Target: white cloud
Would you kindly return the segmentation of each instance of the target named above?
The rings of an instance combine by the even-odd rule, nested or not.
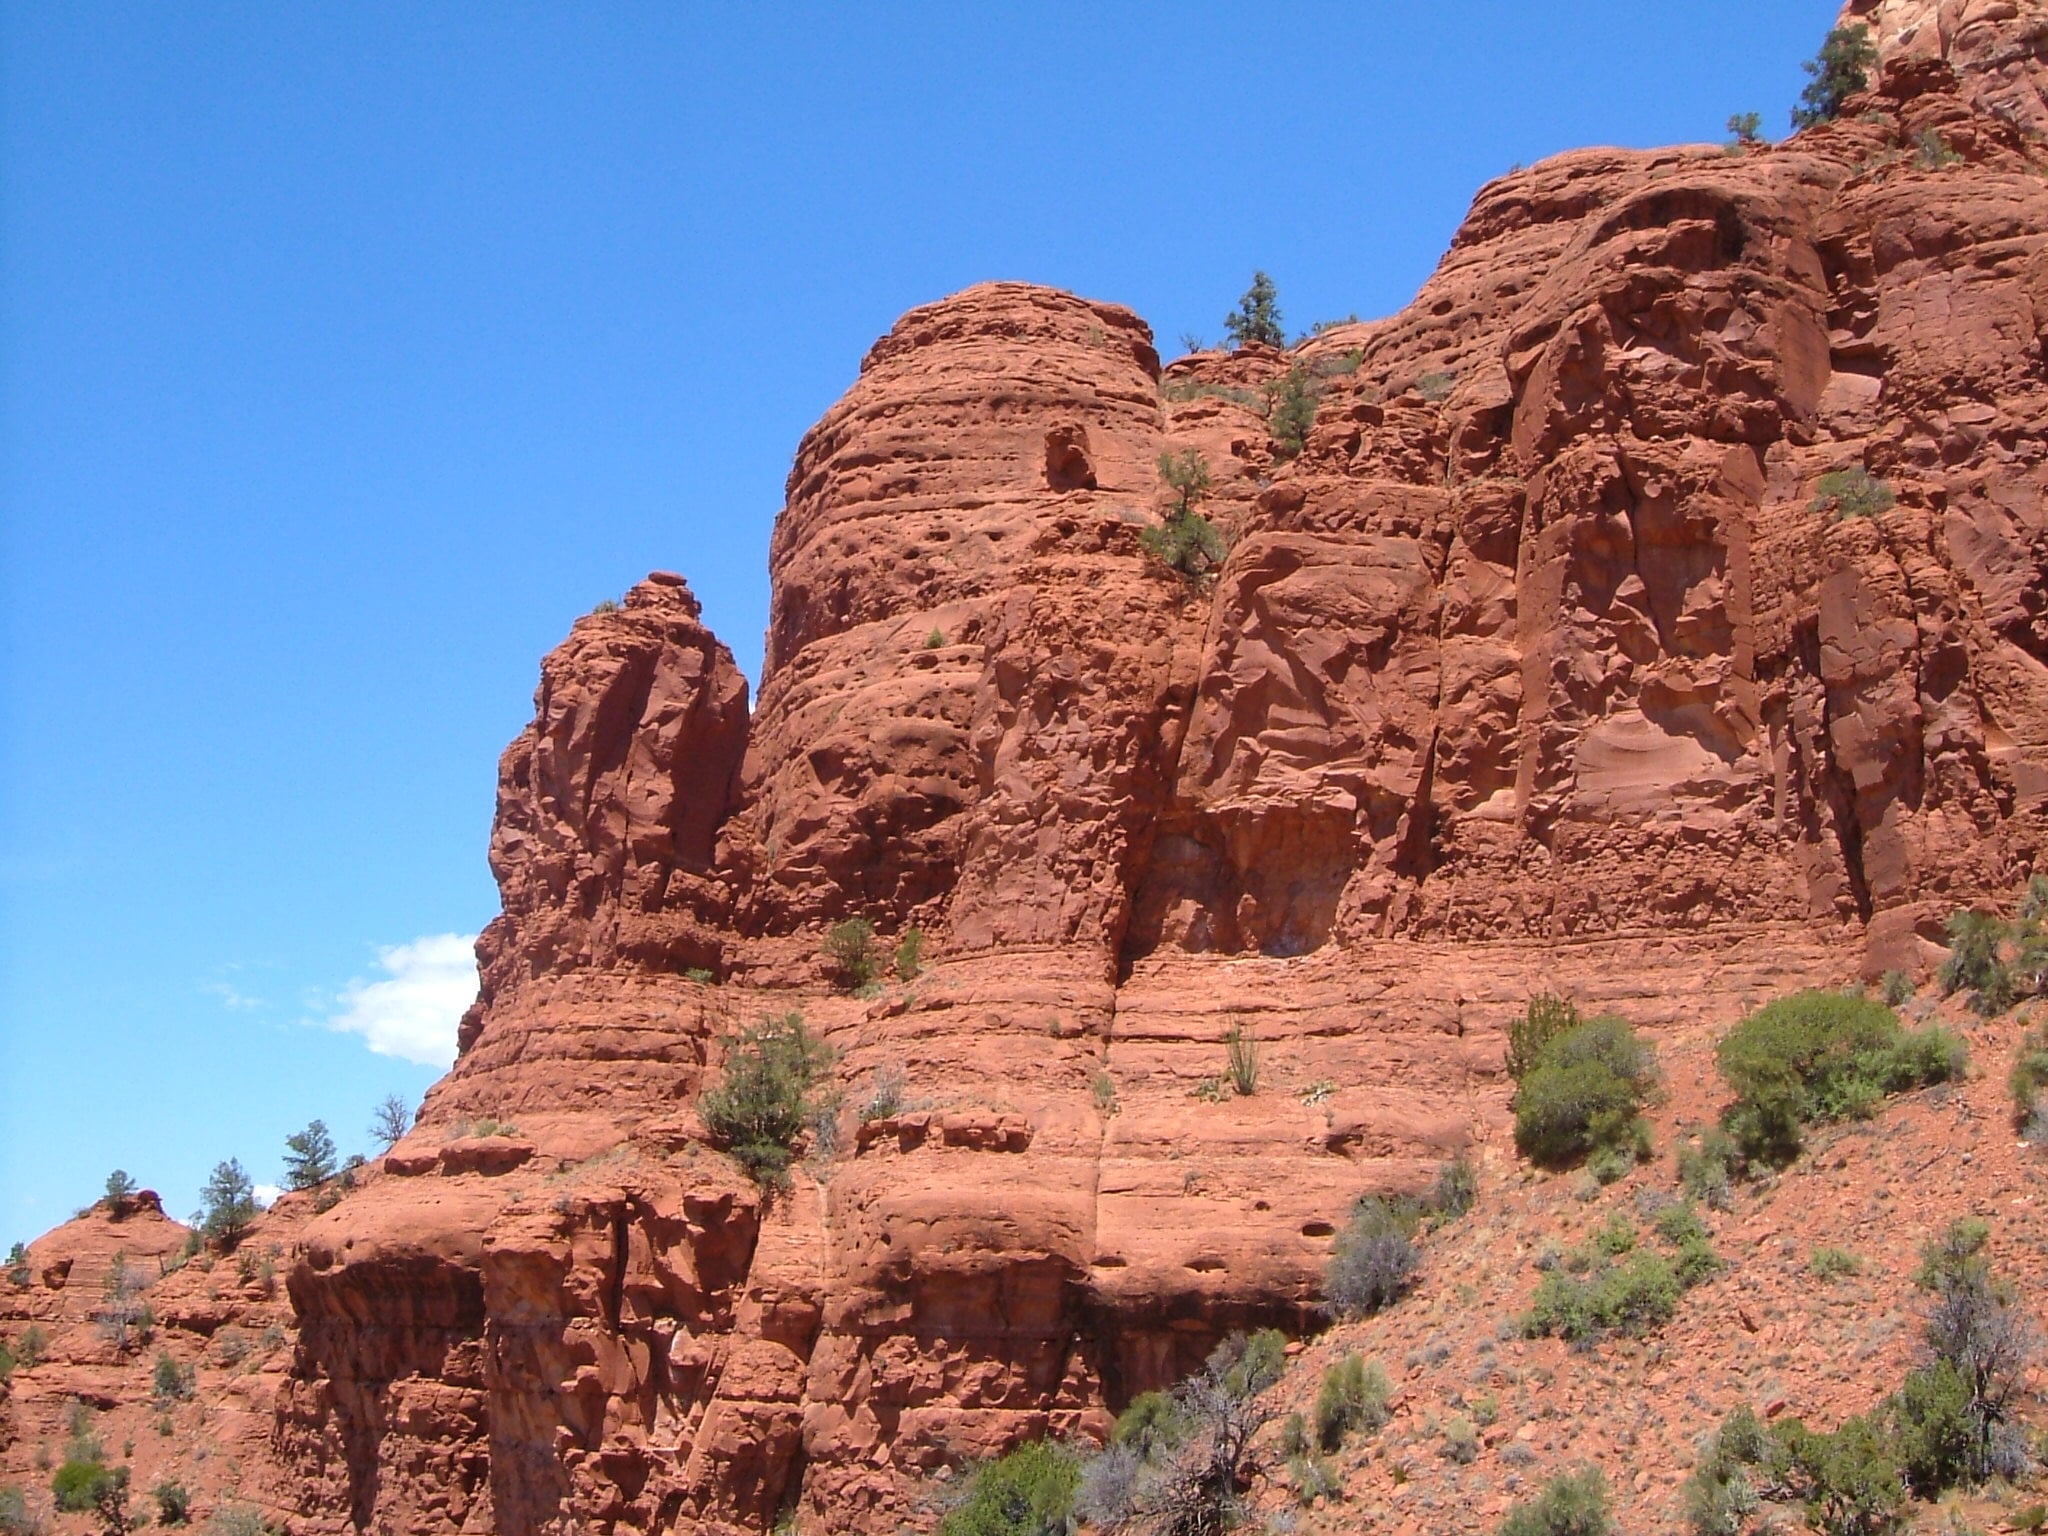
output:
[[[455,1058],[458,1020],[477,994],[478,982],[473,950],[476,935],[442,934],[379,950],[378,963],[387,974],[383,980],[352,980],[341,992],[342,1011],[327,1021],[330,1028],[362,1034],[371,1051],[425,1065],[447,1067]]]
[[[229,983],[221,981],[204,983],[201,990],[215,997],[226,1007],[232,1010],[245,1010],[263,1007],[263,999],[259,996],[241,992]]]
[[[284,1192],[280,1186],[258,1183],[253,1186],[253,1196],[260,1209],[268,1209]]]

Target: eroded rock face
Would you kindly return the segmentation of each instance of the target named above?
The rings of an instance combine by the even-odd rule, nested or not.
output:
[[[758,708],[678,578],[657,576],[576,628],[544,664],[535,722],[505,755],[491,856],[506,906],[479,946],[485,984],[457,1064],[376,1180],[303,1228],[289,1282],[300,1333],[274,1436],[309,1530],[764,1531],[791,1508],[818,1531],[930,1524],[919,1479],[1037,1432],[1099,1433],[1131,1394],[1175,1380],[1232,1326],[1311,1321],[1334,1229],[1360,1192],[1419,1185],[1442,1158],[1502,1125],[1501,1026],[1536,989],[1567,989],[1653,1029],[1705,1030],[1790,987],[1925,965],[1949,909],[2011,890],[2035,864],[2048,815],[2048,233],[2040,152],[2042,7],[1884,0],[1867,11],[1887,59],[1861,114],[1774,147],[1567,154],[1483,188],[1438,272],[1405,312],[1281,349],[1160,361],[1129,311],[1022,284],[988,284],[906,315],[799,449],[772,549],[772,623]],[[842,1104],[781,1197],[764,1200],[708,1142],[692,1106],[739,1026],[796,1008],[832,1044]],[[1215,579],[1192,583],[1143,556],[1138,535],[1169,507],[1157,456],[1197,449],[1215,479],[1201,506],[1232,542]],[[832,992],[818,952],[824,926],[850,915],[931,935],[932,969],[869,1000]],[[1260,392],[1302,367],[1319,397],[1299,453],[1274,441]],[[1893,505],[1853,516],[1819,494],[1822,475],[1854,468],[1884,483]],[[1236,1022],[1260,1042],[1260,1091],[1223,1090],[1223,1033]],[[1931,131],[1963,162],[1920,156]]]

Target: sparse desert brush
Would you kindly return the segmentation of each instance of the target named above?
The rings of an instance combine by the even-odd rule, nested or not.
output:
[[[1962,1042],[1938,1025],[1906,1032],[1892,1010],[1877,1000],[1812,988],[1776,1000],[1743,1019],[1717,1046],[1718,1070],[1737,1096],[1721,1118],[1743,1161],[1781,1167],[1798,1155],[1805,1124],[1866,1116],[1887,1094],[1959,1076],[1968,1059]]]
[[[1609,1150],[1638,1159],[1648,1155],[1647,1129],[1640,1112],[1657,1080],[1652,1052],[1622,1019],[1606,1016],[1576,1023],[1545,1040],[1521,1078],[1514,1102],[1516,1147],[1535,1163],[1561,1167],[1594,1153]]]

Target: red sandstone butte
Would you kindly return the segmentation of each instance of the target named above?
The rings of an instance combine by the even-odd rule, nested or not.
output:
[[[1929,966],[1955,906],[2003,899],[2036,865],[2048,825],[2048,8],[1993,0],[1851,5],[1879,34],[1884,66],[1844,119],[1774,145],[1567,153],[1484,186],[1436,273],[1406,311],[1277,347],[1162,362],[1130,310],[1020,283],[985,284],[905,315],[798,449],[771,549],[772,618],[757,702],[680,577],[653,575],[545,659],[533,723],[504,754],[490,854],[504,906],[479,943],[483,991],[419,1125],[355,1194],[291,1227],[289,1373],[276,1392],[264,1463],[297,1532],[763,1532],[793,1510],[805,1532],[929,1528],[934,1475],[1039,1433],[1099,1435],[1132,1394],[1171,1382],[1235,1326],[1311,1327],[1333,1231],[1360,1192],[1409,1187],[1504,1123],[1501,1025],[1536,989],[1568,989],[1688,1048],[1777,991]],[[737,1028],[796,1009],[834,1048],[840,1120],[811,1137],[789,1193],[766,1199],[708,1139],[693,1106]],[[1147,559],[1138,538],[1172,503],[1158,456],[1200,451],[1229,558],[1198,583]],[[929,936],[926,972],[865,999],[833,991],[819,948],[826,927],[851,916]],[[1274,442],[1260,391],[1300,366],[1320,392],[1302,451]],[[1260,1042],[1260,1091],[1217,1097],[1231,1025]],[[1891,507],[1844,516],[1820,481],[1853,468],[1886,482]],[[893,1113],[860,1114],[884,1072],[904,1076]],[[1961,159],[1938,167],[1916,150],[1931,132]]]

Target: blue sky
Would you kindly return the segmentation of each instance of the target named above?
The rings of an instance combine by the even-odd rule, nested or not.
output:
[[[1290,323],[1398,309],[1427,275],[1481,182],[1565,147],[1716,140],[1729,113],[1754,108],[1778,132],[1835,6],[1806,0],[1713,3],[919,6],[5,4],[0,29],[0,1243],[33,1236],[94,1197],[119,1165],[187,1213],[211,1164],[230,1154],[274,1182],[288,1133],[321,1116],[355,1149],[381,1096],[419,1097],[439,1069],[388,1052],[432,1056],[470,984],[460,944],[496,910],[484,857],[498,752],[527,719],[539,659],[577,615],[655,567],[685,571],[750,676],[766,618],[765,548],[793,447],[899,312],[985,278],[1036,279],[1137,308],[1169,351],[1185,331],[1212,337],[1255,266],[1273,273]]]

